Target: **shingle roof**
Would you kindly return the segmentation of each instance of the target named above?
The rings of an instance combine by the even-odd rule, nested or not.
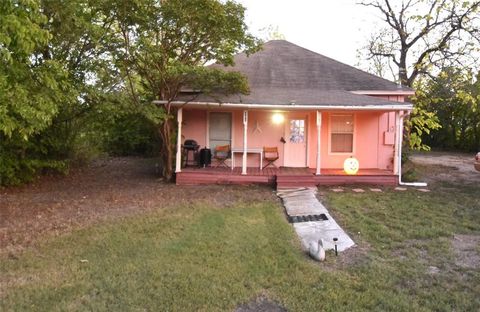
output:
[[[305,105],[349,105],[353,106],[370,105],[401,105],[402,103],[390,101],[364,95],[354,94],[349,91],[382,91],[395,93],[401,91],[413,91],[409,88],[401,87],[394,83],[306,49],[284,40],[273,40],[264,44],[262,50],[248,57],[243,52],[234,57],[235,64],[232,68],[217,64],[210,66],[229,71],[239,71],[247,77],[250,88],[250,95],[236,95],[225,97],[214,97],[206,95],[199,95],[194,101],[201,102],[216,102],[254,104],[289,104],[293,103]],[[185,99],[189,97],[182,96],[178,99]],[[409,102],[404,105],[411,105]]]

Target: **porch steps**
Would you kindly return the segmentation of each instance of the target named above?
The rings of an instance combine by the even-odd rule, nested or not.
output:
[[[316,187],[318,183],[315,180],[315,176],[312,174],[279,174],[276,179],[277,189],[289,188],[302,187]]]

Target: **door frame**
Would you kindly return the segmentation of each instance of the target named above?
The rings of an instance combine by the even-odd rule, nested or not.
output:
[[[286,119],[285,117],[284,132],[283,136],[287,141],[286,132],[286,127],[290,125],[290,120],[301,119],[305,120],[305,161],[304,168],[308,168],[309,159],[309,134],[308,136],[309,128],[309,114],[307,113],[303,114],[295,113],[290,113],[285,115]],[[283,166],[287,168],[286,161],[286,145],[289,143],[285,143],[284,145],[283,143],[283,155],[284,153],[283,162]],[[299,167],[299,168],[303,168],[303,167]]]

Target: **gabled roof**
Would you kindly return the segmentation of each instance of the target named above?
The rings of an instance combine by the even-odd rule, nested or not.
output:
[[[314,89],[322,91],[341,90],[348,91],[369,90],[376,91],[380,90],[389,91],[413,91],[409,88],[401,87],[395,83],[363,71],[309,50],[284,40],[273,40],[265,43],[262,50],[248,57],[243,52],[234,57],[235,66],[231,67],[216,64],[211,66],[230,71],[238,71],[247,76],[251,89],[264,88]]]
[[[192,100],[198,103],[213,103],[218,102],[234,104],[255,104],[291,106],[292,104],[314,106],[353,106],[357,107],[366,106],[400,106],[411,107],[411,103],[393,102],[364,94],[412,94],[413,90],[409,88],[400,86],[395,83],[368,73],[306,49],[284,40],[273,40],[264,44],[262,50],[248,57],[243,53],[237,54],[234,58],[235,65],[231,67],[215,64],[209,66],[229,71],[239,71],[247,77],[250,88],[250,95],[212,96],[202,94],[194,96],[185,94],[179,97],[178,101]]]

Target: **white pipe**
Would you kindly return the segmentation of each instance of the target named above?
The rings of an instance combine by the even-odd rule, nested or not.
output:
[[[411,111],[409,111],[405,114],[401,114],[400,117],[400,121],[398,125],[397,126],[397,130],[399,135],[398,143],[397,141],[399,154],[398,155],[398,179],[399,185],[405,186],[426,187],[428,183],[422,182],[402,182],[402,155],[403,133],[403,127],[404,117],[409,115]]]

